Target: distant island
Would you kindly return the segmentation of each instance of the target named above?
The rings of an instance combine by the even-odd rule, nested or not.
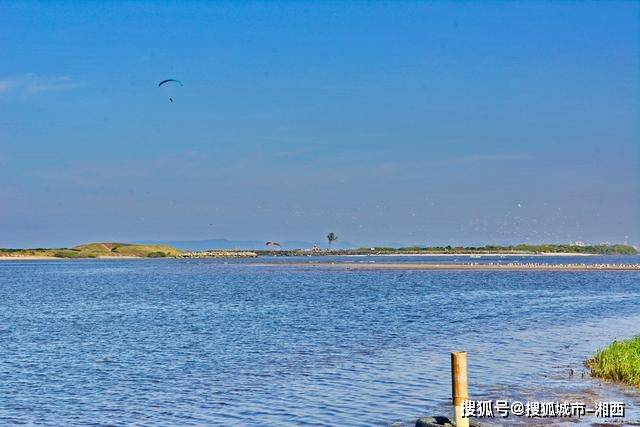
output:
[[[553,244],[504,246],[488,245],[479,247],[445,246],[416,246],[395,248],[387,247],[371,247],[348,249],[290,249],[256,250],[251,251],[239,250],[183,251],[172,246],[163,244],[96,243],[90,243],[67,248],[4,249],[0,249],[0,259],[28,258],[33,259],[64,258],[201,258],[213,258],[271,256],[312,256],[387,255],[542,255],[637,255],[638,251],[634,246],[613,244],[587,245]]]

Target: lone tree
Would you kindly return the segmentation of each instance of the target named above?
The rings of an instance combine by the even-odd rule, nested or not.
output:
[[[333,242],[338,240],[338,236],[335,233],[331,232],[326,236],[329,244],[330,249]]]

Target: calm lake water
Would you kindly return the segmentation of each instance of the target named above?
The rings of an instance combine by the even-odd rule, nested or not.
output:
[[[470,393],[476,399],[543,400],[621,400],[627,403],[627,418],[639,420],[640,394],[634,390],[582,378],[582,361],[608,343],[640,333],[640,272],[404,271],[346,271],[288,266],[257,266],[258,261],[178,260],[0,261],[0,424],[95,425],[305,425],[412,425],[420,415],[450,414],[449,352],[459,350],[469,351]],[[638,262],[640,258],[535,258],[532,262]],[[415,258],[393,258],[397,261],[415,262]],[[370,263],[378,257],[355,260]]]

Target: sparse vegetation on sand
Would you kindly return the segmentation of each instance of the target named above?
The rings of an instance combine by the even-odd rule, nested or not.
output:
[[[597,352],[594,357],[587,361],[587,365],[590,369],[593,376],[599,378],[619,382],[640,388],[640,336],[637,337],[623,341],[616,341],[604,349]]]
[[[114,243],[94,243],[76,246],[72,249],[88,254],[94,254],[97,256],[121,256],[144,257],[174,257],[180,254],[182,251],[167,245],[150,245],[136,244]]]
[[[58,248],[48,249],[44,248],[32,249],[0,249],[0,256],[21,258],[36,257],[75,258],[123,257],[139,257],[143,258],[172,257],[179,255],[182,251],[167,245],[152,245],[117,243],[91,243],[68,248]]]

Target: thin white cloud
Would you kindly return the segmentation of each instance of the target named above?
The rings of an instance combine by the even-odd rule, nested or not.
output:
[[[8,92],[15,88],[17,85],[18,87],[18,83],[15,79],[11,79],[8,78],[0,80],[0,95],[4,93]]]
[[[76,187],[94,188],[116,183],[140,182],[146,180],[165,177],[172,171],[183,179],[187,176],[192,176],[192,179],[203,179],[199,171],[206,170],[202,160],[206,157],[194,151],[187,151],[180,153],[152,156],[141,158],[91,160],[81,161],[71,161],[40,169],[31,174],[37,178]],[[195,178],[190,174],[195,174]]]
[[[70,76],[42,76],[30,73],[24,75],[0,78],[0,96],[14,93],[24,95],[34,95],[46,92],[64,91],[82,87],[84,83],[75,79]]]
[[[485,154],[481,155],[469,155],[454,157],[447,158],[444,162],[450,164],[464,164],[484,162],[512,161],[526,160],[531,158],[529,156],[521,155],[497,154]]]
[[[63,76],[59,77],[47,78],[37,77],[33,77],[29,82],[25,89],[27,94],[34,94],[44,92],[57,91],[61,91],[73,89],[83,86],[83,83],[74,80],[68,76]]]

